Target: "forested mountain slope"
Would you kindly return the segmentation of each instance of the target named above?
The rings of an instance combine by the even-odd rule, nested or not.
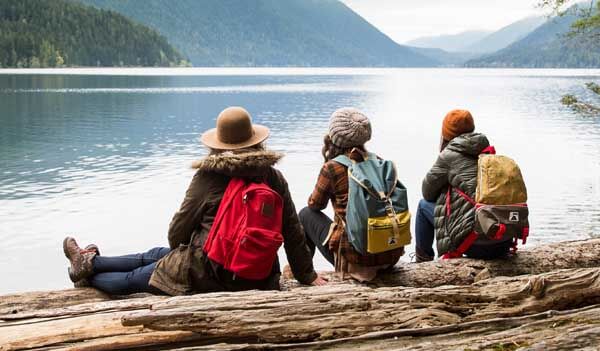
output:
[[[600,45],[596,37],[571,37],[567,35],[571,30],[571,25],[577,18],[573,7],[567,15],[554,18],[544,24],[527,36],[504,49],[492,54],[466,62],[467,67],[513,67],[536,68],[595,68],[600,67]]]
[[[166,66],[183,64],[184,57],[179,53],[161,36],[155,31],[134,22],[115,12],[107,11],[62,0],[1,0],[0,5],[0,67],[46,67],[69,66]]]
[[[417,66],[435,66],[437,62],[396,43],[342,3],[336,0],[161,0],[77,0],[102,8],[114,10],[157,30],[188,57],[195,66],[383,66],[394,67]]]

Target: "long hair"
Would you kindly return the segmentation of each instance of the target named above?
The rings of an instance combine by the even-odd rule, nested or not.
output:
[[[332,141],[329,135],[324,136],[324,144],[322,148],[322,155],[325,162],[327,162],[341,155],[348,154],[355,148],[366,152],[364,145],[360,145],[344,148],[335,145]]]

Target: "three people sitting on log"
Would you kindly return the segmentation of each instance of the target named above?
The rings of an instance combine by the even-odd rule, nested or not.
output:
[[[192,166],[197,169],[180,208],[171,221],[168,234],[169,248],[153,248],[145,253],[113,257],[101,256],[97,246],[91,244],[82,250],[73,237],[64,238],[63,249],[70,262],[69,276],[76,286],[92,286],[113,295],[122,295],[141,292],[176,295],[222,291],[259,290],[278,290],[280,277],[278,250],[283,244],[292,275],[302,284],[323,285],[328,282],[314,271],[312,260],[316,249],[340,272],[362,282],[372,281],[379,272],[392,268],[404,253],[404,248],[411,240],[407,192],[393,163],[367,151],[365,144],[372,137],[370,120],[356,108],[343,108],[332,113],[322,152],[324,162],[307,206],[297,215],[285,178],[273,166],[282,158],[281,154],[267,150],[263,144],[269,135],[268,128],[252,123],[250,114],[241,107],[230,107],[221,112],[217,119],[217,127],[204,133],[200,140],[209,150],[209,155]],[[416,262],[434,260],[433,242],[436,238],[438,254],[448,258],[463,257],[491,259],[506,255],[519,239],[526,240],[528,233],[526,192],[518,166],[505,156],[482,157],[495,152],[483,134],[474,133],[475,125],[471,114],[464,110],[453,110],[444,118],[439,158],[423,180],[423,197],[416,211]],[[322,212],[331,200],[334,213],[333,220]]]

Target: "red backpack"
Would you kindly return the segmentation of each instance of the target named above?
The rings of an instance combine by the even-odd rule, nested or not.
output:
[[[227,270],[244,279],[253,280],[260,280],[265,279],[270,275],[274,263],[277,257],[277,253],[283,242],[282,230],[283,202],[281,196],[264,183],[251,183],[239,178],[232,178],[224,194],[213,224],[204,246],[204,252],[210,260],[221,265]]]

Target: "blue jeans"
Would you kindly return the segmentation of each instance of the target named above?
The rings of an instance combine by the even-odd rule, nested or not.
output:
[[[435,239],[434,220],[434,211],[436,204],[425,200],[421,200],[418,205],[417,214],[415,222],[416,249],[434,258],[433,244]],[[512,247],[512,241],[497,242],[483,245],[481,244],[473,244],[465,253],[466,257],[477,259],[493,259],[506,256]]]
[[[416,250],[422,252],[431,257],[435,257],[435,253],[433,249],[433,245],[435,237],[434,224],[434,215],[435,203],[424,200],[420,200],[415,221],[415,232]]]
[[[145,292],[155,294],[164,294],[162,291],[149,285],[149,281],[158,260],[159,260],[170,252],[170,248],[154,248],[144,253],[112,257],[96,256],[93,261],[93,267],[94,275],[89,278],[90,284],[94,287],[107,293],[113,295],[126,295],[136,293]]]

